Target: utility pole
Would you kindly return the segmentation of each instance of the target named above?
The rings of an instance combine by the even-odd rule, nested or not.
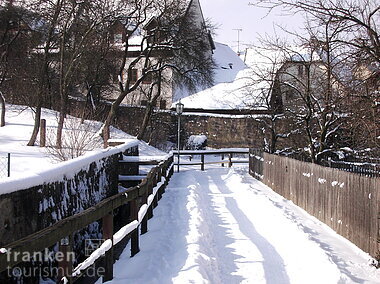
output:
[[[232,29],[236,31],[237,31],[238,40],[237,41],[238,46],[237,51],[238,56],[240,56],[240,32],[242,32],[242,29]]]

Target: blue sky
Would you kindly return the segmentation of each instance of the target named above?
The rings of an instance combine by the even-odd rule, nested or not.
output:
[[[267,10],[249,5],[250,0],[200,0],[203,12],[205,18],[209,18],[212,22],[218,26],[217,34],[214,40],[230,45],[236,52],[237,48],[238,33],[235,29],[243,29],[240,33],[240,50],[244,50],[247,44],[258,44],[257,39],[259,35],[269,34],[274,36],[275,32],[281,36],[286,34],[274,25],[278,24],[284,28],[292,31],[299,30],[302,25],[303,20],[301,15],[282,16],[282,12],[279,8],[267,16]]]

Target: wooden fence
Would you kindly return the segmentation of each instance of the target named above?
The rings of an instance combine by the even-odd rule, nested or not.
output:
[[[32,255],[58,243],[60,252],[69,258],[61,258],[58,264],[58,282],[67,280],[70,284],[84,274],[88,268],[94,265],[98,259],[102,258],[104,269],[103,281],[107,281],[113,279],[113,264],[114,260],[113,247],[125,238],[129,236],[131,243],[131,257],[139,252],[139,233],[143,234],[147,232],[148,228],[148,219],[153,218],[153,208],[157,206],[159,200],[164,192],[169,180],[173,173],[173,156],[169,156],[166,160],[159,163],[159,165],[151,169],[147,176],[139,185],[126,189],[122,192],[106,199],[94,206],[77,214],[59,221],[53,225],[17,241],[9,244],[0,253],[0,272],[4,271],[23,261],[25,258],[19,257],[26,254]],[[71,236],[75,232],[98,220],[102,220],[103,239],[105,240],[101,246],[96,250],[83,262],[74,268],[72,265],[72,260],[67,253],[71,251]],[[118,232],[114,233],[113,218],[113,211],[128,203],[130,210],[130,215],[128,219],[128,224],[122,227]]]
[[[379,252],[379,238],[380,182],[380,178],[364,176],[297,160],[270,154],[250,149],[250,174],[264,183],[285,198],[290,200],[332,228],[339,234],[348,239],[375,258]]]

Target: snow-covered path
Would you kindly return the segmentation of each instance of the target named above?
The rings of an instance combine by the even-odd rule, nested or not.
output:
[[[167,190],[154,213],[154,217],[149,223],[149,232],[141,237],[140,253],[131,259],[128,246],[115,266],[115,279],[109,283],[251,283],[319,283],[380,283],[380,272],[369,265],[369,256],[326,226],[248,175],[244,169],[209,169],[204,172],[193,170],[184,171],[174,175]]]

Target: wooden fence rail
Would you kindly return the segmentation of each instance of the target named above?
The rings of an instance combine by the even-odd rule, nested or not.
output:
[[[178,156],[183,157],[190,157],[190,161],[186,162],[187,161],[181,161],[182,160],[180,157],[180,166],[200,165],[203,172],[205,169],[205,165],[216,164],[221,164],[222,168],[226,163],[230,168],[234,164],[249,163],[249,159],[233,159],[233,155],[244,154],[249,155],[249,149],[218,149],[216,150],[181,150],[179,154],[177,150],[173,151],[173,154],[178,158]],[[209,156],[212,155],[221,155],[221,160],[217,161],[205,161],[205,156]],[[200,161],[192,161],[192,156],[200,156]],[[227,159],[224,158],[227,157]]]
[[[164,192],[169,180],[173,173],[173,155],[161,162],[149,172],[139,185],[126,189],[125,191],[103,200],[98,204],[79,213],[59,221],[53,225],[17,241],[11,243],[6,246],[6,250],[0,251],[0,272],[4,271],[23,261],[22,255],[32,255],[58,243],[62,252],[70,250],[70,243],[71,235],[75,232],[98,220],[102,220],[103,226],[103,237],[105,241],[99,249],[92,253],[90,257],[80,264],[74,269],[70,260],[62,259],[58,266],[65,269],[63,274],[60,274],[58,281],[61,281],[63,277],[71,283],[77,278],[100,257],[104,257],[104,270],[103,281],[107,281],[113,279],[113,254],[112,250],[113,246],[127,236],[130,236],[131,242],[131,256],[135,255],[139,250],[139,231],[141,226],[141,234],[147,232],[148,226],[147,222],[153,215],[153,207],[157,206],[159,200]],[[131,211],[130,222],[114,234],[113,221],[113,211],[126,204],[129,204]]]
[[[293,159],[270,154],[250,149],[250,175],[260,180],[282,196],[292,201],[323,222],[340,234],[374,257],[379,253],[380,227],[379,219],[380,205],[380,178],[362,176],[358,174],[343,171]]]

